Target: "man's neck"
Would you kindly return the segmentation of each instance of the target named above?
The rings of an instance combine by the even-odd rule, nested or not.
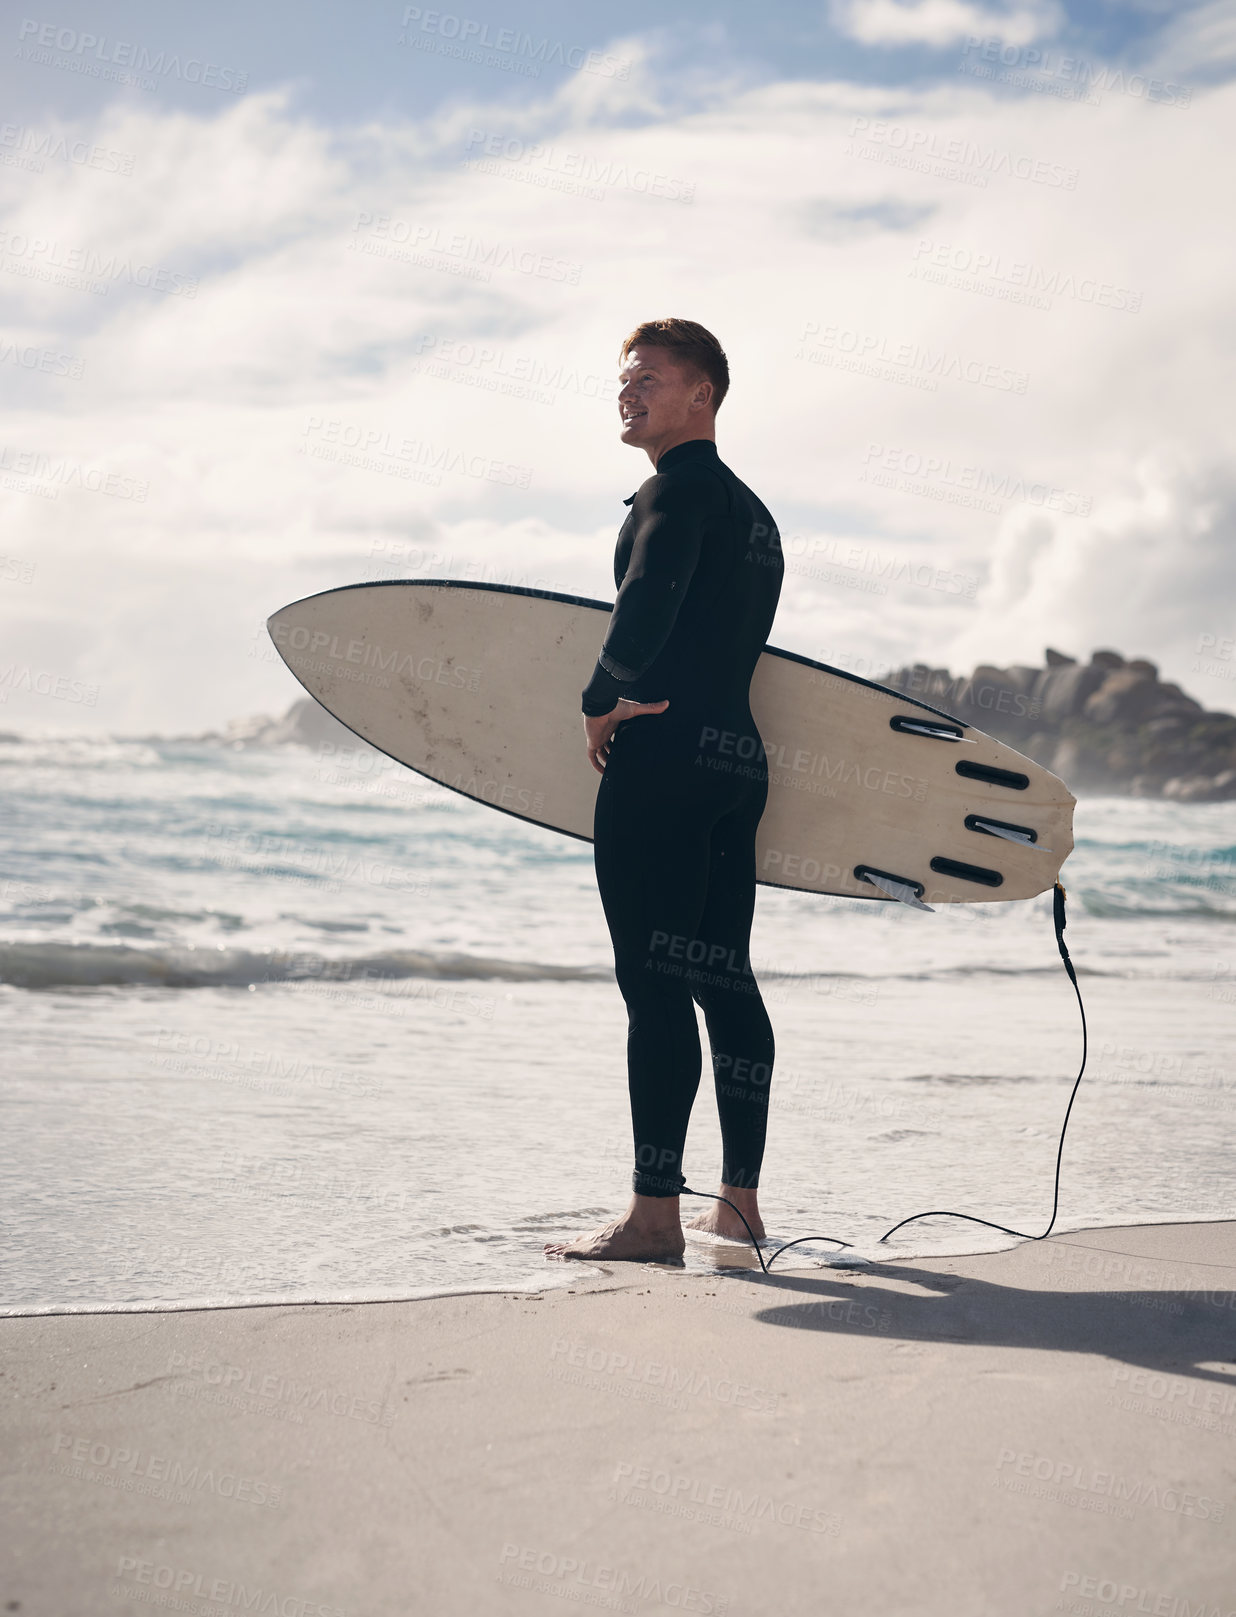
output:
[[[672,449],[682,444],[703,439],[715,443],[715,423],[711,421],[666,437],[653,446],[649,445],[643,446],[655,469],[657,462]]]

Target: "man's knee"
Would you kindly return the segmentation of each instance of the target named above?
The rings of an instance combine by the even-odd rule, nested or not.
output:
[[[754,1002],[762,1003],[762,997],[756,980],[749,970],[743,971],[722,971],[710,973],[696,973],[692,981],[692,997],[706,1014],[725,1019],[727,1027],[731,1025],[734,1016],[745,1018],[753,1013],[750,1008]]]
[[[642,951],[636,954],[625,954],[616,958],[615,973],[619,988],[629,1008],[643,1004],[667,1005],[680,1001],[690,1006],[692,997],[688,972],[681,962],[669,960]]]

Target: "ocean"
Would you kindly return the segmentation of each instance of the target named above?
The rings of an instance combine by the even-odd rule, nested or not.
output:
[[[575,1284],[581,1266],[544,1259],[542,1243],[602,1224],[626,1205],[630,1171],[623,1015],[589,847],[474,804],[365,749],[291,746],[246,750],[183,742],[33,739],[0,743],[0,997],[6,1149],[0,1162],[0,1312],[27,1313],[378,1299]],[[761,1201],[771,1236],[830,1235],[869,1257],[989,1250],[1014,1243],[994,1230],[936,1218],[877,1245],[886,1228],[919,1209],[953,1208],[1038,1234],[1049,1220],[1058,1133],[1082,1048],[1076,1001],[1055,949],[1050,899],[944,907],[935,913],[759,888],[752,954],[779,1043]],[[1236,985],[1236,840],[1231,807],[1086,797],[1076,809],[1076,850],[1065,865],[1069,944],[1086,1004],[1090,1055],[1065,1144],[1058,1228],[1236,1218],[1229,1146],[1236,1080],[1231,1057]],[[686,1159],[691,1184],[716,1191],[719,1143],[706,1056]],[[725,1256],[715,1242],[690,1241],[687,1265],[708,1268]]]

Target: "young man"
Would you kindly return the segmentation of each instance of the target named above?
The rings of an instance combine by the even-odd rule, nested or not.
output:
[[[767,797],[767,766],[747,697],[752,675],[771,628],[784,572],[778,531],[763,503],[717,458],[714,418],[729,386],[728,363],[717,339],[691,320],[663,319],[638,325],[621,347],[621,441],[647,453],[655,471],[629,500],[615,555],[617,599],[593,677],[582,695],[588,755],[601,774],[594,819],[595,868],[629,1020],[628,1067],[635,1153],[632,1204],[615,1223],[568,1245],[546,1245],[551,1255],[608,1260],[679,1260],[685,1247],[679,1212],[683,1148],[702,1063],[694,1003],[705,1010],[723,1144],[721,1191],[762,1235],[757,1195],[774,1050],[773,1031],[748,961],[755,892],[754,837]],[[731,1209],[717,1202],[692,1227],[742,1239],[747,1234]]]

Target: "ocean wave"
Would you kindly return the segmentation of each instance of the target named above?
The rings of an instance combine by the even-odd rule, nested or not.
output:
[[[413,978],[524,981],[611,981],[613,971],[597,966],[574,966],[412,950],[393,950],[359,956],[329,958],[309,951],[229,949],[163,945],[144,947],[89,943],[0,942],[0,983],[23,989],[153,986],[167,988],[244,987],[293,982],[356,983],[374,987],[384,982]]]
[[[1205,828],[1195,819],[1184,818],[1190,808],[1197,809],[1198,805],[1161,804],[1177,811],[1181,817],[1178,823],[1164,828],[1165,835],[1151,838],[1123,839],[1078,835],[1075,844],[1075,855],[1095,856],[1114,861],[1123,857],[1129,862],[1149,856],[1183,868],[1236,862],[1236,845],[1225,841],[1208,846],[1198,838],[1206,835]],[[1217,805],[1199,805],[1206,809]]]
[[[145,767],[162,764],[164,760],[154,747],[140,741],[126,741],[110,737],[27,737],[4,733],[0,738],[0,766],[32,766],[74,768],[130,765]]]
[[[1157,898],[1152,888],[1127,897],[1117,891],[1099,891],[1091,888],[1081,894],[1081,906],[1086,915],[1097,919],[1170,921],[1176,919],[1202,920],[1222,923],[1236,920],[1236,893],[1213,892],[1211,896],[1202,897],[1182,884],[1184,891],[1161,888],[1161,894]]]
[[[330,956],[307,950],[200,947],[169,943],[127,944],[94,942],[0,941],[0,985],[25,991],[127,987],[255,989],[265,985],[292,984],[346,990],[346,984],[379,990],[383,984],[412,979],[525,982],[613,983],[613,967],[596,963],[579,965],[398,948],[360,955]],[[989,961],[969,962],[917,971],[889,971],[870,976],[851,972],[798,973],[754,968],[756,979],[767,988],[781,982],[861,1001],[879,983],[918,982],[987,977],[1047,977],[1060,973],[1060,964],[996,966]],[[1126,976],[1128,972],[1077,965],[1079,977]],[[1213,971],[1176,973],[1175,980],[1212,980]]]

